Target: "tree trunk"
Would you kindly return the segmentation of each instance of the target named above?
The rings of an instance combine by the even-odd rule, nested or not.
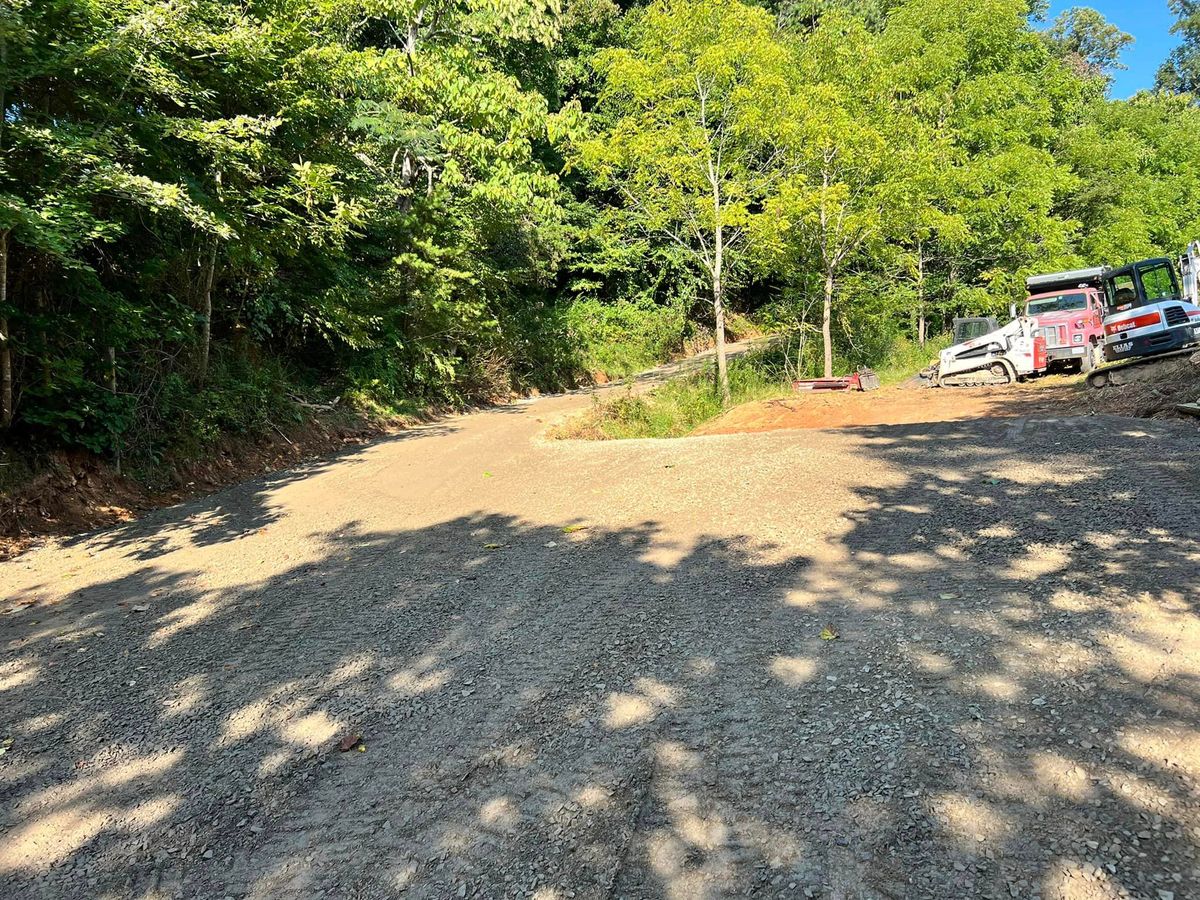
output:
[[[14,413],[12,362],[12,355],[9,324],[7,313],[7,282],[9,229],[0,231],[0,428],[8,429],[12,424]],[[0,153],[4,153],[4,128],[7,121],[7,98],[2,85],[0,85]],[[6,37],[0,33],[0,67],[6,67],[8,62]]]
[[[722,404],[728,406],[731,401],[731,395],[728,375],[725,342],[725,316],[723,300],[723,285],[720,271],[715,271],[713,282],[713,297],[715,324],[715,345],[717,386],[722,398]]]
[[[0,231],[0,427],[7,429],[11,426],[14,415],[12,357],[9,323],[7,315],[8,230]]]
[[[107,363],[106,372],[106,386],[109,392],[115,395],[117,392],[117,373],[115,347],[109,346],[106,350],[106,359]]]
[[[927,338],[927,325],[925,307],[924,278],[924,268],[923,245],[919,240],[917,249],[918,255],[917,287],[918,303],[918,338],[919,346],[924,348]]]
[[[824,377],[830,379],[833,375],[833,359],[831,337],[831,326],[832,306],[835,284],[833,269],[828,269],[825,276],[822,318],[822,334],[824,358]]]
[[[723,407],[731,404],[731,395],[728,376],[725,343],[725,315],[723,297],[723,265],[724,243],[723,226],[721,220],[721,200],[720,183],[714,168],[710,165],[710,178],[713,189],[714,215],[714,250],[712,271],[715,330],[715,347],[717,386],[720,393]]]
[[[834,291],[834,271],[836,264],[833,260],[833,256],[836,251],[831,245],[828,214],[826,203],[831,180],[829,167],[833,157],[826,151],[825,165],[822,170],[822,189],[820,205],[820,226],[821,254],[825,272],[822,318],[822,333],[824,364],[823,374],[825,378],[832,378],[832,351],[831,328],[832,302]]]
[[[214,237],[209,257],[202,300],[202,308],[201,343],[197,368],[197,379],[201,384],[206,380],[208,371],[211,341],[212,295],[217,251],[217,239]]]
[[[115,347],[109,346],[106,350],[106,386],[109,392],[115,396],[118,388],[117,377],[116,354]],[[122,474],[122,454],[119,434],[114,428],[113,433],[115,470],[118,475]]]

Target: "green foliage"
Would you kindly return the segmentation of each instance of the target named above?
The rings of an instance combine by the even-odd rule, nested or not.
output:
[[[287,396],[312,384],[378,409],[402,411],[574,385],[591,373],[626,374],[677,353],[694,334],[715,332],[727,307],[807,339],[798,366],[819,366],[824,319],[831,368],[883,363],[960,314],[1003,310],[1031,272],[1176,252],[1200,230],[1200,123],[1194,102],[1198,13],[1192,0],[1171,0],[1183,42],[1159,75],[1164,93],[1111,102],[1104,90],[1128,38],[1090,10],[1075,9],[1041,32],[1028,19],[1045,5],[1021,0],[793,0],[765,5],[671,0],[629,5],[606,0],[403,0],[385,5],[354,0],[192,0],[11,0],[0,5],[0,313],[0,361],[11,365],[12,384],[0,383],[0,423],[13,422],[4,439],[151,457],[173,447],[205,448],[227,433],[256,433],[295,413]],[[707,399],[698,381],[671,421],[692,422]]]
[[[585,364],[589,371],[617,378],[631,375],[650,367],[682,349],[683,339],[688,329],[687,313],[690,305],[686,300],[672,305],[661,305],[643,301],[608,303],[593,299],[582,299],[570,305],[567,316],[570,332],[582,350]]]
[[[1168,6],[1177,19],[1170,31],[1181,39],[1181,43],[1174,49],[1158,71],[1156,81],[1157,88],[1164,92],[1195,95],[1200,93],[1200,4],[1195,0],[1168,0]]]
[[[298,420],[298,409],[288,396],[292,381],[283,364],[278,359],[262,359],[253,365],[222,354],[216,359],[205,387],[199,391],[185,378],[175,372],[164,377],[153,418],[141,423],[139,432],[131,436],[135,449],[146,448],[148,458],[163,450],[176,450],[188,455],[196,455],[216,444],[226,435],[255,436],[265,434],[274,428]],[[171,434],[171,442],[165,446],[151,438],[149,433],[152,429]]]
[[[1113,70],[1126,68],[1120,61],[1121,52],[1134,42],[1134,38],[1107,21],[1099,11],[1086,7],[1076,7],[1061,12],[1046,35],[1053,49],[1059,54],[1084,77],[1109,79]]]
[[[721,414],[726,408],[710,374],[704,372],[671,380],[647,394],[636,394],[630,391],[605,400],[596,400],[588,412],[564,423],[555,433],[557,438],[614,439],[682,437]],[[779,396],[789,391],[786,359],[779,349],[757,352],[732,360],[729,367],[730,390],[733,404]]]

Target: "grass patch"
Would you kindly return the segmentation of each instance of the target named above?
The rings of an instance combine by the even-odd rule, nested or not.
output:
[[[711,366],[706,366],[703,371],[674,379],[646,394],[634,394],[632,389],[609,399],[596,398],[588,411],[570,419],[552,431],[550,437],[560,439],[614,440],[618,439],[682,437],[724,412]],[[732,405],[781,396],[790,393],[790,380],[786,373],[783,354],[774,348],[767,348],[730,361],[729,370]]]
[[[938,357],[940,351],[951,346],[953,338],[950,332],[930,337],[922,348],[917,342],[904,338],[897,339],[887,354],[874,368],[884,386],[900,383],[922,370]]]
[[[750,402],[792,395],[797,360],[788,358],[795,353],[788,342],[776,341],[771,346],[751,352],[730,362],[731,407],[722,407],[711,365],[699,372],[671,380],[650,392],[636,395],[631,387],[623,393],[603,399],[597,397],[589,410],[566,421],[551,431],[549,437],[556,439],[610,440],[645,438],[666,438],[686,436],[734,406]],[[902,382],[927,366],[940,350],[950,345],[951,336],[947,334],[931,338],[924,347],[904,339],[896,340],[875,370],[884,386]]]

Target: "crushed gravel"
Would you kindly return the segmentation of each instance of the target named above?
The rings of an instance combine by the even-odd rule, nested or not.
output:
[[[731,896],[858,898],[1182,898],[1199,896],[1200,504],[1195,424],[1110,417],[1032,417],[595,444],[540,440],[548,423],[590,401],[570,395],[453,418],[1,564],[0,895],[15,897],[695,898]]]

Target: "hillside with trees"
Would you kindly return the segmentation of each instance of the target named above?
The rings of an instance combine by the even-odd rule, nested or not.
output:
[[[1200,112],[1194,100],[1200,29],[1192,2],[1173,2],[1183,43],[1161,69],[1157,91],[1110,100],[1109,79],[1130,39],[1090,9],[1073,10],[1050,22],[1029,0],[786,0],[758,5],[731,0],[662,0],[648,5],[607,0],[253,0],[236,4],[218,0],[12,0],[0,10],[0,438],[11,448],[81,447],[103,456],[153,460],[180,449],[197,452],[226,433],[251,433],[303,403],[334,399],[385,412],[577,385],[599,371],[617,376],[723,336],[727,317],[809,335],[802,364],[816,374],[881,361],[900,345],[923,342],[957,314],[1005,310],[1030,273],[1176,252],[1200,231]]]

